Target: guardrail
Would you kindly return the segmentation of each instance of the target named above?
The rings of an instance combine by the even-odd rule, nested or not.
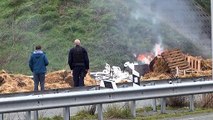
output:
[[[154,80],[144,80],[140,82],[140,85],[143,86],[157,85],[164,84],[180,83],[184,83],[193,82],[191,83],[195,82],[208,81],[212,79],[212,76],[198,76],[200,77],[186,78],[174,78],[168,79]]]
[[[213,81],[200,81],[198,82],[178,83],[168,84],[164,84],[152,86],[137,86],[133,87],[121,88],[115,90],[111,89],[105,89],[86,91],[81,91],[65,92],[45,94],[20,96],[0,98],[0,114],[13,112],[28,111],[25,118],[30,119],[31,117],[30,111],[35,111],[43,109],[57,108],[64,107],[64,119],[69,120],[70,112],[68,108],[74,106],[91,105],[98,104],[98,119],[103,120],[102,104],[107,103],[127,101],[132,101],[131,111],[134,118],[136,115],[135,104],[136,100],[153,99],[158,98],[162,98],[161,108],[161,112],[164,113],[165,111],[165,98],[175,96],[190,95],[190,109],[192,110],[194,109],[193,100],[193,95],[196,94],[210,93],[213,92]],[[0,117],[0,120],[4,118]]]

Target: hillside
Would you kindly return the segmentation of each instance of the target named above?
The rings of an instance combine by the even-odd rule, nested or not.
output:
[[[122,66],[125,61],[132,61],[135,59],[134,55],[153,50],[153,46],[158,42],[158,38],[163,40],[164,48],[172,48],[176,47],[181,49],[186,52],[197,55],[201,55],[200,48],[194,45],[183,36],[165,23],[158,20],[158,25],[153,24],[153,17],[149,17],[150,13],[145,17],[138,17],[136,12],[139,8],[144,7],[142,2],[139,0],[127,1],[129,0],[41,0],[0,0],[0,7],[0,68],[13,73],[18,73],[31,74],[28,65],[28,59],[35,45],[41,44],[49,59],[50,63],[48,67],[49,72],[64,69],[68,69],[67,60],[68,51],[73,45],[72,43],[74,39],[79,38],[88,51],[91,63],[90,64],[92,72],[103,67],[106,62],[113,65]],[[208,6],[207,2],[200,0],[199,2],[203,7]]]

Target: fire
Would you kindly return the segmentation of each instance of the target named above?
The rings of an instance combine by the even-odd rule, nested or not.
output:
[[[136,57],[137,61],[139,61],[145,64],[150,64],[151,60],[153,60],[155,56],[156,56],[160,55],[163,51],[162,45],[160,44],[155,44],[153,51],[153,52],[148,53],[140,54]]]
[[[139,54],[137,57],[137,61],[143,62],[145,64],[150,64],[151,61],[154,57],[155,56],[151,53],[146,53],[144,54]]]

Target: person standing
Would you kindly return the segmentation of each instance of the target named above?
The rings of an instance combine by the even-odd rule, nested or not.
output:
[[[79,39],[76,39],[74,42],[75,47],[71,48],[69,52],[68,59],[68,63],[71,70],[71,75],[72,73],[74,83],[74,87],[77,87],[84,86],[84,78],[86,75],[89,69],[89,61],[88,54],[85,48],[81,46],[81,43]]]
[[[41,46],[39,45],[37,46],[36,46],[35,50],[31,55],[29,62],[29,66],[31,70],[33,73],[34,87],[34,91],[38,91],[38,86],[40,83],[40,90],[43,91],[45,90],[45,81],[46,67],[49,63],[47,58],[45,54],[41,49]]]

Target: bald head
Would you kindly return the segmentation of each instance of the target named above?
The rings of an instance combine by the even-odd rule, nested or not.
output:
[[[75,45],[80,45],[80,40],[78,39],[77,38],[74,42]]]

